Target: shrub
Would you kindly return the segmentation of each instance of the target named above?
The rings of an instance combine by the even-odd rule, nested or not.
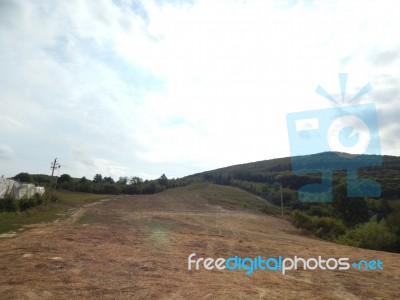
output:
[[[389,214],[385,219],[385,223],[388,229],[392,232],[400,236],[400,211],[396,211]]]
[[[358,247],[376,250],[393,251],[400,251],[400,244],[399,237],[395,234],[387,229],[384,221],[378,223],[374,221],[369,222],[357,225],[355,228],[350,230],[344,235],[338,239],[339,242],[345,244]]]
[[[309,209],[309,214],[313,216],[323,217],[326,216],[326,217],[331,216],[331,213],[328,208],[320,206],[312,205]]]
[[[36,198],[32,197],[33,198],[23,198],[19,200],[18,201],[19,210],[22,211],[24,211],[32,207],[36,206]]]
[[[122,189],[119,189],[117,185],[113,184],[104,184],[103,187],[103,193],[108,194],[118,194],[120,193]]]
[[[269,215],[281,215],[281,209],[276,206],[270,205],[264,205],[260,210],[264,213],[268,214]]]
[[[46,197],[44,196],[40,196],[39,194],[35,194],[35,196],[30,198],[25,197],[21,199],[17,200],[13,198],[13,197],[9,195],[4,198],[5,199],[0,199],[0,211],[10,212],[23,211],[24,211],[32,207],[46,203],[48,201]]]
[[[46,204],[44,203],[48,202],[48,198],[44,195],[42,196],[36,193],[34,197],[36,202],[36,205]]]
[[[295,226],[303,228],[311,231],[319,237],[330,240],[336,238],[341,235],[345,233],[346,228],[344,224],[341,220],[336,219],[332,217],[326,217],[310,216],[302,212],[295,210],[292,214],[292,221]]]
[[[2,211],[6,211],[13,212],[18,211],[18,202],[14,198],[9,195],[8,194],[5,198],[1,199],[0,200],[0,210]]]
[[[309,211],[310,215],[317,216],[321,216],[323,215],[322,208],[318,206],[311,206],[309,209]]]
[[[295,210],[292,214],[292,220],[293,224],[297,227],[300,227],[311,231],[313,230],[313,226],[312,222],[311,217],[304,213],[298,210]]]
[[[329,239],[333,239],[345,233],[346,229],[345,225],[344,224],[341,220],[333,218],[334,217],[320,217],[314,216],[312,218],[313,230],[316,235],[322,238]]]

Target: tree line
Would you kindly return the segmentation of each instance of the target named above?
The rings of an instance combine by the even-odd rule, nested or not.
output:
[[[48,189],[52,189],[56,188],[71,191],[101,194],[151,194],[160,192],[166,189],[187,185],[189,183],[189,179],[179,178],[168,179],[166,175],[162,174],[158,179],[152,180],[143,180],[142,178],[135,176],[128,177],[128,176],[119,177],[116,181],[110,176],[103,176],[99,173],[94,176],[92,180],[86,178],[85,176],[81,178],[74,178],[68,174],[63,174],[57,178],[51,178],[51,176],[43,175],[36,175],[25,173],[20,173],[12,178],[21,182],[33,183],[44,186]]]

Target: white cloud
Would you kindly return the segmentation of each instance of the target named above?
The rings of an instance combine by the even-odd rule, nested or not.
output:
[[[0,115],[0,128],[1,128],[3,132],[13,132],[19,129],[23,129],[23,127],[22,123],[18,121],[14,118],[12,116],[8,116]]]
[[[3,160],[8,160],[13,158],[15,153],[14,154],[14,150],[10,147],[4,144],[0,144],[0,159]]]
[[[226,165],[289,155],[288,140],[285,121],[286,113],[329,107],[330,103],[313,92],[319,83],[334,95],[339,95],[337,72],[349,72],[348,93],[353,93],[370,80],[377,94],[382,95],[391,87],[390,83],[399,76],[399,42],[395,39],[400,24],[393,1],[352,1],[299,2],[290,6],[282,6],[279,1],[199,1],[192,3],[145,1],[68,1],[64,2],[44,1],[37,3],[14,1],[1,8],[0,51],[0,95],[2,111],[0,119],[0,132],[14,150],[23,147],[38,153],[40,145],[46,144],[46,155],[63,157],[68,172],[75,177],[101,172],[113,176],[127,175],[158,176],[162,173],[172,176],[180,176]],[[385,151],[398,154],[398,145],[388,142],[393,132],[389,124],[384,124],[381,133]],[[388,113],[399,109],[395,100],[390,108],[372,94],[364,99],[375,100],[382,119]],[[16,131],[29,133],[32,137],[12,136]],[[76,154],[76,148],[82,149],[85,159]],[[31,172],[44,172],[32,166]]]

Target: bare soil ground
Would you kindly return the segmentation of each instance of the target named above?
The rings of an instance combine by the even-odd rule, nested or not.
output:
[[[184,191],[179,192],[169,192],[148,196],[119,196],[107,201],[101,201],[84,206],[74,211],[68,220],[38,225],[11,238],[0,239],[0,299],[205,299],[400,299],[400,255],[384,252],[365,250],[329,243],[304,234],[285,220],[268,215],[241,211],[231,211],[208,203],[207,199],[195,192]],[[243,271],[213,270],[189,271],[187,265],[188,255],[194,252],[200,257],[226,258],[238,255],[242,257],[300,256],[305,257],[349,257],[350,261],[362,259],[379,259],[384,262],[384,271],[360,271],[352,269],[344,271],[313,271],[307,270],[289,271],[285,276],[279,271],[256,271],[248,277]]]

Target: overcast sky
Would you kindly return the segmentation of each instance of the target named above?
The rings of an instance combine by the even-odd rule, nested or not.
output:
[[[332,102],[314,93],[319,84],[335,97],[340,98],[338,73],[348,73],[347,99],[351,98],[369,81],[374,90],[362,97],[358,103],[374,102],[377,108],[383,154],[400,155],[400,52],[398,1],[231,1],[203,0],[196,1],[132,0],[30,1],[0,0],[0,175],[12,176],[20,172],[50,174],[50,161],[57,157],[61,165],[60,174],[92,178],[96,172],[116,179],[120,176],[138,176],[148,179],[159,177],[163,173],[172,178],[230,165],[291,155],[285,118],[287,113],[332,107]]]

